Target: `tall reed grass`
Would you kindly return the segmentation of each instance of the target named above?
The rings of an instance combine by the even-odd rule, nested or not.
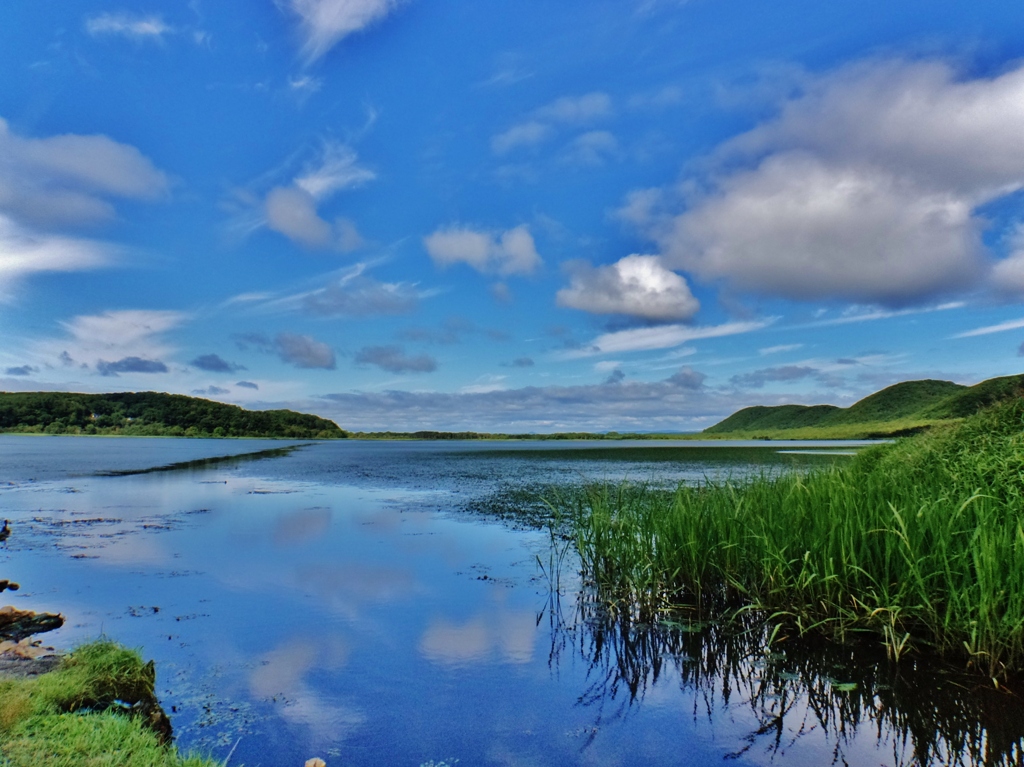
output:
[[[1019,397],[952,426],[865,451],[847,464],[805,474],[766,475],[741,482],[710,482],[664,494],[631,484],[591,488],[568,505],[584,574],[611,608],[644,620],[669,605],[688,605],[707,615],[752,608],[768,611],[781,631],[822,631],[844,640],[864,631],[879,636],[895,658],[913,648],[964,657],[996,679],[1024,669],[1024,400]]]

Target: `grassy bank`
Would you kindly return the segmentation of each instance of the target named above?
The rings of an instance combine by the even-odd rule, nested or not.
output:
[[[59,668],[47,674],[25,679],[7,678],[0,680],[0,764],[4,767],[183,767],[213,767],[218,763],[204,758],[180,756],[172,746],[166,744],[152,725],[159,724],[160,710],[155,708],[153,664],[143,664],[138,654],[108,642],[97,642],[81,647],[63,660]]]
[[[628,485],[593,489],[570,504],[575,534],[585,575],[612,608],[645,620],[668,605],[688,605],[709,616],[749,607],[765,610],[779,622],[780,630],[822,631],[841,639],[875,634],[895,656],[917,649],[964,657],[995,678],[1024,670],[1024,400],[1019,397],[950,426],[863,452],[848,464],[803,475],[765,476],[752,481],[683,487],[672,493],[659,493]]]

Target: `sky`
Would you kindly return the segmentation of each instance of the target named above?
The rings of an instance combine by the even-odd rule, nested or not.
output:
[[[1024,17],[1017,2],[734,0],[521,0],[517,2],[434,0],[6,0],[0,11],[0,391],[157,391],[195,395],[256,409],[284,407],[319,414],[350,430],[466,430],[506,432],[701,430],[748,404],[829,403],[844,406],[897,381],[930,378],[969,383],[1024,371]]]

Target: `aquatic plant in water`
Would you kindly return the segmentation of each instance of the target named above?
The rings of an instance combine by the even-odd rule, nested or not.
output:
[[[1024,399],[1017,398],[950,427],[867,450],[848,464],[802,474],[769,475],[738,482],[709,482],[665,492],[627,483],[590,487],[564,503],[563,513],[571,518],[584,578],[593,583],[610,612],[644,622],[667,605],[688,605],[706,617],[754,609],[768,616],[776,634],[818,632],[845,641],[877,635],[895,659],[913,650],[963,658],[999,683],[1024,666]]]

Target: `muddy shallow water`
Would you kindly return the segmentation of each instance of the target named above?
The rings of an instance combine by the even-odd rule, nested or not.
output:
[[[1018,701],[918,659],[894,669],[878,654],[796,643],[766,648],[762,636],[674,622],[658,626],[610,624],[580,591],[570,550],[566,551],[554,589],[549,534],[466,511],[488,508],[488,498],[569,481],[619,479],[664,483],[796,469],[845,458],[801,453],[801,444],[740,445],[500,443],[315,443],[250,459],[215,462],[210,457],[288,447],[282,442],[0,437],[0,515],[10,519],[14,533],[0,553],[1,575],[21,582],[15,606],[64,612],[69,622],[45,639],[63,648],[105,634],[157,660],[158,693],[171,716],[181,748],[198,748],[223,759],[237,742],[231,764],[290,765],[317,754],[333,765],[418,765],[433,760],[477,765],[786,764],[802,765],[1019,764],[1024,712]],[[176,464],[176,470],[124,474]]]

